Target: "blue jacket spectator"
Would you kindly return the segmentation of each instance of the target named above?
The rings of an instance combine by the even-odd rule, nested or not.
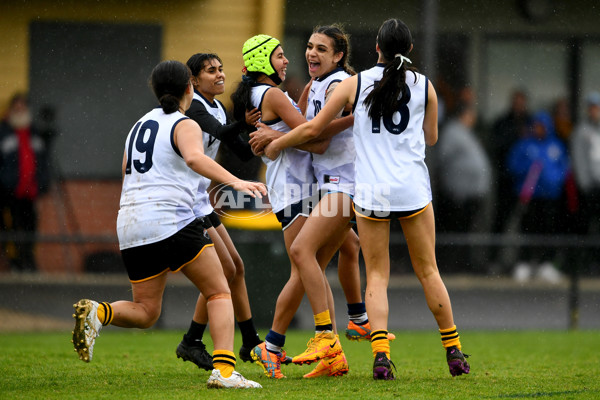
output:
[[[540,168],[539,175],[532,194],[532,198],[557,200],[561,196],[569,167],[569,159],[567,150],[563,143],[556,135],[550,114],[542,110],[534,115],[531,131],[528,136],[517,141],[510,150],[507,160],[508,169],[514,180],[514,190],[517,195],[521,192],[526,179],[530,170],[534,164]]]
[[[560,219],[562,196],[565,182],[569,168],[569,159],[567,150],[562,141],[556,136],[550,114],[546,112],[539,112],[534,115],[530,134],[526,137],[517,141],[513,146],[507,158],[508,169],[515,181],[514,190],[519,195],[524,212],[521,217],[520,226],[521,233],[529,234],[552,235],[557,233]],[[531,274],[532,266],[538,264],[537,275],[540,279],[553,283],[559,283],[563,276],[556,267],[555,260],[556,251],[553,247],[535,246],[534,247],[521,247],[519,260],[514,270],[514,277],[522,282],[527,280]]]

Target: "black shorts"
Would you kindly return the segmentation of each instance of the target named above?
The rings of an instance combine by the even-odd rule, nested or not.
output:
[[[205,217],[211,225],[212,227],[216,228],[222,224],[219,217],[217,213],[213,210],[210,214]]]
[[[388,221],[392,219],[407,219],[419,214],[425,210],[429,205],[429,204],[421,208],[416,210],[406,211],[378,211],[368,210],[356,205],[357,204],[353,203],[353,208],[357,217],[366,218],[373,220]]]
[[[145,281],[156,277],[169,270],[178,271],[198,257],[205,247],[214,246],[206,230],[211,226],[205,218],[198,218],[173,235],[158,242],[122,250],[121,255],[130,280],[133,283]]]
[[[292,222],[296,220],[298,216],[308,217],[312,211],[314,207],[315,203],[319,199],[315,196],[307,198],[286,207],[282,210],[274,214],[282,226],[282,230],[285,230]]]
[[[326,196],[335,193],[342,193],[345,195],[349,196],[351,200],[352,201],[354,196],[342,191],[335,191],[324,189],[319,192],[320,196],[319,198],[320,200],[319,201],[325,197]],[[355,212],[351,213],[353,214],[350,220],[349,221],[350,224],[356,225],[356,214]],[[354,212],[354,203],[352,202],[352,208]]]

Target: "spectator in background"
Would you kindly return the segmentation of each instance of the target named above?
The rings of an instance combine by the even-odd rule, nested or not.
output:
[[[530,135],[517,141],[510,150],[507,160],[508,171],[514,180],[513,193],[516,197],[522,190],[525,184],[531,186],[531,198],[521,220],[521,231],[526,234],[555,234],[557,227],[557,222],[560,218],[561,198],[565,181],[569,168],[569,159],[566,147],[556,135],[550,114],[544,111],[535,114]],[[521,261],[515,266],[514,277],[520,281],[526,281],[532,276],[532,264],[539,263],[537,277],[555,284],[561,279],[561,274],[553,264],[556,249],[550,248],[524,247],[521,252]]]
[[[586,118],[578,124],[574,130],[571,139],[571,148],[574,173],[579,193],[580,215],[578,232],[582,233],[599,232],[600,208],[600,93],[593,92],[587,96],[586,107]]]
[[[516,141],[527,136],[529,130],[531,125],[531,116],[528,109],[528,100],[526,92],[522,89],[517,89],[512,94],[510,108],[505,114],[495,121],[490,140],[490,153],[492,165],[497,174],[495,181],[496,185],[495,190],[495,218],[493,226],[493,231],[498,233],[503,232],[506,220],[505,213],[507,210],[511,210],[515,202],[516,197],[511,195],[513,183],[511,175],[508,171],[506,163],[508,152]]]
[[[568,146],[569,139],[573,129],[573,123],[570,104],[567,98],[561,96],[554,104],[552,108],[552,116],[557,136],[560,139]]]
[[[33,235],[37,229],[36,199],[47,190],[49,183],[49,170],[47,160],[48,137],[33,124],[27,96],[22,93],[17,93],[11,98],[8,109],[0,125],[0,207],[2,212],[0,218],[3,231],[27,235],[3,246],[13,271],[32,271],[36,270]]]
[[[439,218],[441,231],[461,232],[482,231],[474,223],[482,224],[481,217],[487,199],[491,191],[491,168],[488,156],[474,130],[477,115],[474,103],[459,103],[454,117],[448,121],[441,132],[438,146],[437,161],[440,190]],[[461,263],[467,262],[473,270],[473,258],[469,255],[459,255],[455,252],[461,247],[452,249],[453,259]]]
[[[564,188],[561,200],[561,207],[560,212],[562,219],[557,221],[558,233],[569,233],[574,232],[577,222],[578,194],[573,171],[570,169],[565,180]],[[570,139],[573,129],[573,122],[570,103],[567,97],[560,97],[553,103],[552,110],[552,117],[557,137],[561,140],[570,154]]]

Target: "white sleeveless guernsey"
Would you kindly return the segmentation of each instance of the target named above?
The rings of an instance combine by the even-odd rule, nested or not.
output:
[[[314,178],[310,153],[293,148],[289,148],[282,151],[276,160],[271,160],[263,155],[262,159],[266,166],[266,182],[269,192],[269,199],[274,213],[281,211],[286,207],[307,198],[311,197],[313,190]],[[261,111],[262,101],[267,90],[274,87],[264,84],[257,84],[252,88],[251,99],[252,105]],[[260,121],[267,125],[272,129],[285,133],[291,130],[284,121],[278,118],[277,120],[269,121]],[[300,110],[293,100],[286,94],[289,100],[300,113]]]
[[[171,236],[193,221],[195,217],[192,209],[201,176],[189,168],[182,157],[174,146],[173,133],[177,124],[187,117],[179,112],[165,114],[161,108],[157,108],[144,115],[134,126],[127,137],[125,148],[127,162],[120,201],[120,208],[117,220],[117,231],[120,249],[125,249],[157,242]]]
[[[320,188],[329,191],[346,193],[352,196],[354,193],[355,176],[354,165],[356,155],[353,136],[351,127],[333,136],[328,148],[324,154],[312,154],[314,172]],[[307,120],[313,119],[325,104],[326,93],[331,84],[341,81],[350,76],[341,68],[337,68],[326,75],[317,79],[312,82],[308,100],[306,116]]]
[[[211,180],[207,178],[202,177],[198,190],[196,200],[194,207],[194,212],[197,217],[202,217],[208,215],[213,212],[214,209],[211,204],[207,190],[210,184]],[[198,101],[202,103],[207,111],[224,126],[227,122],[226,112],[223,105],[219,101],[215,99],[213,104],[199,93],[200,92],[195,91],[193,101]],[[221,141],[211,134],[213,132],[208,132],[203,129],[203,145],[205,154],[214,160],[216,158]]]
[[[383,65],[378,65],[359,74],[354,111],[354,126],[353,130],[357,155],[355,166],[356,176],[355,203],[364,209],[376,211],[412,211],[426,206],[432,198],[429,174],[425,161],[425,141],[422,127],[427,100],[428,79],[423,75],[406,71],[406,82],[410,90],[410,100],[389,118],[381,118],[375,121],[371,120],[364,105],[364,100],[373,88],[374,83],[380,80],[384,69]]]

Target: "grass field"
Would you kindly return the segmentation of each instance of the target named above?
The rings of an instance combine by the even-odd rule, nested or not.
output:
[[[181,338],[182,332],[153,330],[143,331],[110,328],[104,330],[96,343],[93,362],[86,364],[80,361],[71,348],[70,333],[0,334],[0,399],[194,399],[201,398],[282,399],[484,399],[600,399],[600,331],[560,332],[461,332],[464,351],[470,354],[471,374],[453,378],[449,374],[437,332],[396,332],[397,340],[392,343],[392,358],[397,368],[397,381],[374,381],[371,374],[372,358],[368,342],[354,343],[342,338],[342,344],[350,365],[350,374],[339,378],[302,379],[302,375],[311,370],[313,366],[282,366],[287,379],[275,381],[263,377],[261,367],[240,361],[237,369],[245,376],[262,384],[264,389],[248,390],[207,390],[206,383],[209,373],[176,358],[174,351]],[[310,332],[293,331],[288,333],[286,349],[291,356],[303,351]],[[241,339],[236,336],[236,350]],[[209,349],[213,344],[206,340]]]

